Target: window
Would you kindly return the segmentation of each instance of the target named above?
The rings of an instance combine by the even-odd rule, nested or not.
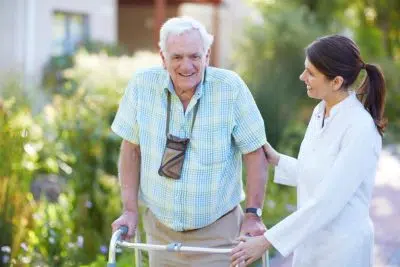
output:
[[[88,16],[84,14],[69,13],[56,11],[53,15],[53,22],[52,29],[53,33],[52,56],[58,56],[68,54],[68,55],[72,54],[81,43],[87,41],[89,37]]]

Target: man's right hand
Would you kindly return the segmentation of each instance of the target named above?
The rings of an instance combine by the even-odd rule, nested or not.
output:
[[[135,234],[136,229],[138,221],[138,212],[130,211],[124,211],[122,215],[112,223],[112,231],[113,233],[121,227],[123,226],[127,226],[128,228],[128,232],[127,234],[123,236],[124,240],[128,240],[134,236]]]

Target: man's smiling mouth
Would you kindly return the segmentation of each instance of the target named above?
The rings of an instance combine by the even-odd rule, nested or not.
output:
[[[190,77],[194,75],[196,73],[187,74],[179,73],[180,76],[186,77]]]

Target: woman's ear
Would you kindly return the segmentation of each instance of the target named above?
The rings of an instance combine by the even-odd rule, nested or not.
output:
[[[342,88],[342,87],[344,80],[342,76],[336,76],[332,81],[332,83],[334,91],[336,91]]]

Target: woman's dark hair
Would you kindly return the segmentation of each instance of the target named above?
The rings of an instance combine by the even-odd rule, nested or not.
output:
[[[338,35],[332,35],[319,38],[309,45],[306,49],[306,55],[309,61],[322,73],[329,79],[333,79],[337,76],[343,77],[343,81],[342,88],[347,90],[356,80],[361,70],[365,68],[367,75],[357,91],[358,94],[363,96],[362,101],[365,108],[371,115],[380,134],[383,135],[387,122],[383,117],[384,113],[385,97],[386,93],[385,80],[382,72],[376,65],[370,64],[365,64],[361,57],[358,46],[350,39],[346,37]]]

